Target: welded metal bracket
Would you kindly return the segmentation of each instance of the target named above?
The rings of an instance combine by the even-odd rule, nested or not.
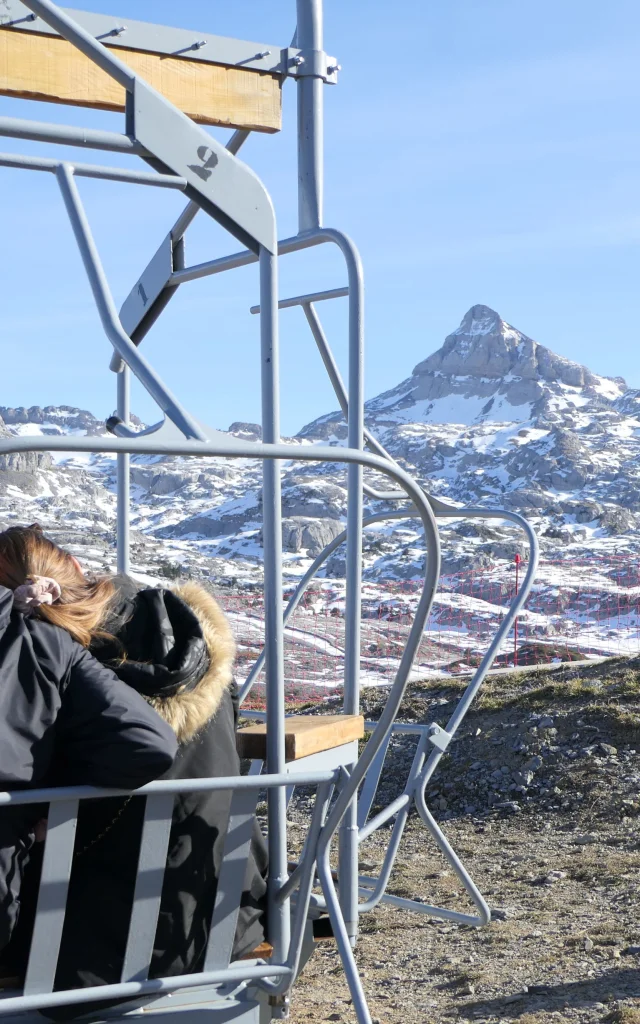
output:
[[[274,211],[267,191],[255,173],[205,130],[176,108],[144,81],[136,76],[128,107],[133,135],[154,157],[146,159],[157,170],[165,167],[187,180],[186,194],[227,230],[256,254],[261,246],[274,255],[277,250]]]
[[[338,84],[338,72],[342,69],[336,58],[328,55],[322,50],[300,50],[293,48],[288,48],[286,52],[286,74],[299,78],[304,77],[316,77],[321,79],[327,84]]]
[[[136,332],[141,327],[143,336],[167,303],[158,304],[158,300],[167,287],[174,268],[174,246],[170,232],[164,239],[120,309],[119,316],[124,329],[130,336],[133,342],[137,342]]]
[[[436,723],[432,723],[428,729],[428,737],[431,744],[441,751],[445,752],[453,738],[451,734],[441,727]]]

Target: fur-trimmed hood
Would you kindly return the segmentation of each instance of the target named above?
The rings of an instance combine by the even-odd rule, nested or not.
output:
[[[236,646],[228,620],[215,598],[197,583],[189,582],[171,590],[195,613],[201,626],[209,658],[209,667],[201,679],[193,689],[185,689],[169,697],[152,697],[148,700],[154,708],[174,730],[181,745],[190,741],[215,714],[225,692],[232,683]]]

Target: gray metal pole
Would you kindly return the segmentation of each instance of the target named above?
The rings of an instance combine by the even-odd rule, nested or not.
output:
[[[263,465],[263,544],[264,566],[265,640],[267,730],[267,773],[283,772],[285,768],[284,720],[285,713],[284,684],[282,577],[281,475],[279,465],[274,461],[265,461]],[[280,441],[278,316],[277,303],[277,257],[261,247],[260,254],[260,335],[263,443],[276,444]],[[282,789],[268,793],[268,837],[270,862],[268,904],[269,935],[276,959],[287,959],[290,934],[289,905],[276,900],[277,891],[287,882],[288,871],[286,820],[286,791]]]
[[[298,222],[299,232],[316,229],[322,224],[323,214],[323,79],[315,75],[302,73],[297,81],[298,158]],[[297,0],[297,44],[308,63],[312,62],[312,53],[323,49],[323,33],[322,0]]]
[[[74,179],[73,169],[69,164],[61,163],[57,172],[57,179],[82,258],[105,333],[119,355],[130,367],[145,388],[163,410],[187,438],[204,440],[204,434],[199,426],[168,390],[138,350],[122,327]]]
[[[118,181],[125,183],[142,184],[154,187],[172,188],[184,191],[187,184],[186,180],[178,176],[148,172],[86,164],[75,162],[71,165],[76,176]],[[51,173],[56,173],[61,161],[56,159],[5,153],[0,153],[0,166],[19,168]]]
[[[107,131],[46,123],[7,117],[0,117],[0,136],[62,144],[88,149],[98,149],[142,156],[150,156],[147,150],[135,140],[128,136]]]
[[[348,496],[347,523],[345,622],[344,708],[345,714],[358,714],[360,690],[362,532],[363,508],[363,465],[350,464],[347,471]],[[347,237],[336,231],[335,239],[342,250],[347,264],[349,291],[349,313],[348,446],[359,450],[364,450],[364,287],[362,267],[357,249]],[[339,839],[339,889],[341,906],[349,939],[354,945],[358,929],[358,843],[357,798],[353,799],[341,823]]]
[[[130,569],[130,454],[122,452],[117,454],[117,570],[119,574],[129,575]],[[130,415],[130,371],[126,363],[117,375],[117,414],[124,424],[128,426]]]

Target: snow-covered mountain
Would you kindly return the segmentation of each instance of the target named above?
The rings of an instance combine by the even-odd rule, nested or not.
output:
[[[621,379],[603,377],[550,351],[501,319],[495,311],[478,304],[468,311],[458,328],[401,383],[366,403],[366,423],[399,462],[409,468],[428,490],[451,502],[502,506],[524,512],[536,526],[545,552],[576,558],[640,548],[636,536],[640,518],[640,392],[629,389]],[[132,460],[134,558],[142,570],[173,572],[176,565],[220,581],[252,582],[261,578],[261,465],[247,460],[142,458]],[[38,521],[97,565],[113,563],[115,464],[110,456],[0,456],[0,523]],[[290,462],[283,467],[283,534],[287,572],[292,578],[302,573],[322,547],[342,530],[346,508],[346,476],[341,466]],[[367,533],[364,573],[369,580],[409,579],[421,573],[422,541],[414,519],[379,525]],[[489,563],[523,550],[517,532],[497,526],[459,522],[444,528],[445,565],[448,570]],[[0,408],[0,434],[102,434],[105,427],[88,412],[65,407],[22,409]],[[346,430],[341,413],[330,413],[305,426],[291,442],[345,444]],[[235,422],[229,430],[243,439],[259,437],[259,427]],[[337,551],[328,563],[327,574],[338,578],[344,571],[344,555]],[[369,511],[380,511],[381,504],[369,503]]]

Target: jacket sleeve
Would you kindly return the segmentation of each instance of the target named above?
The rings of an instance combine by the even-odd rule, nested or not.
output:
[[[75,644],[56,725],[59,746],[67,766],[76,783],[131,789],[136,788],[163,775],[172,765],[177,749],[177,740],[173,731],[147,702],[84,649]]]

